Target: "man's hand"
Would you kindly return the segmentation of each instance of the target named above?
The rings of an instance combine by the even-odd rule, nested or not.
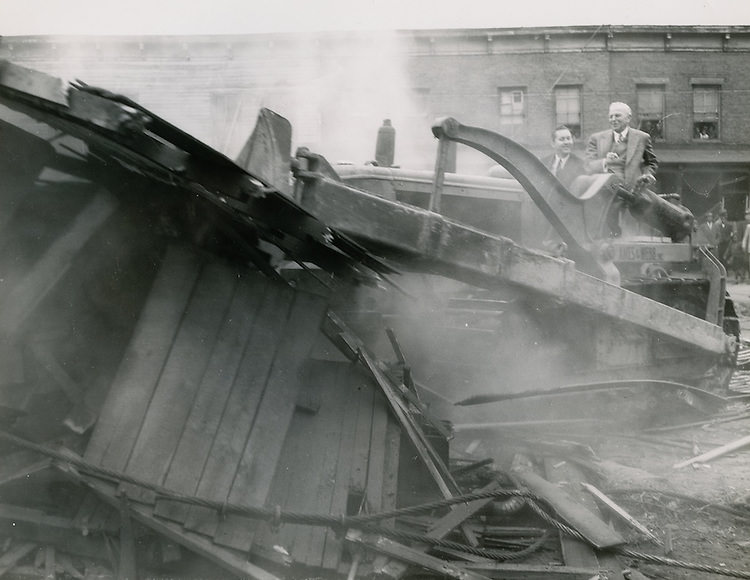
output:
[[[648,186],[652,185],[656,182],[656,178],[651,174],[643,174],[635,181],[639,185],[643,185]]]

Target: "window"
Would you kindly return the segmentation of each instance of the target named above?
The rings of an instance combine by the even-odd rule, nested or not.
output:
[[[718,139],[719,135],[720,103],[720,86],[709,86],[693,85],[693,139],[705,140]]]
[[[525,123],[526,111],[526,106],[525,89],[519,88],[499,88],[500,112],[500,123],[504,125],[519,125]]]
[[[571,87],[555,87],[555,126],[564,125],[568,127],[575,138],[581,138],[581,88],[576,86]]]
[[[662,85],[640,85],[636,87],[637,93],[637,111],[640,129],[648,133],[655,140],[664,140],[665,136],[664,119],[666,118],[665,113],[665,87]]]

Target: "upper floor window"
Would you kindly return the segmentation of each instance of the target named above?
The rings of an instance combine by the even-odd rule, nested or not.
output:
[[[526,101],[526,91],[522,88],[500,88],[498,90],[500,105],[500,123],[504,125],[519,125],[524,123],[527,114]]]
[[[555,87],[555,127],[563,125],[567,126],[575,138],[581,138],[582,117],[581,112],[582,108],[581,101],[581,88],[577,86]]]
[[[640,85],[636,87],[637,97],[637,111],[639,122],[639,128],[643,131],[647,132],[654,140],[665,140],[665,134],[664,119],[666,118],[665,111],[665,87],[662,85]]]
[[[720,86],[693,85],[693,138],[701,140],[718,139],[720,134]]]

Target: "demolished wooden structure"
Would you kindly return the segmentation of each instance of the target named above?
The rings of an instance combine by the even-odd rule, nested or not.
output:
[[[0,574],[14,569],[51,578],[58,571],[83,576],[69,556],[106,562],[110,576],[134,577],[194,564],[183,552],[213,565],[209,574],[266,580],[310,574],[344,578],[384,572],[394,578],[423,571],[460,578],[592,578],[605,566],[613,579],[622,572],[611,550],[623,542],[597,519],[596,539],[524,537],[503,554],[481,542],[503,542],[484,526],[484,510],[504,494],[524,496],[495,472],[477,488],[458,482],[447,453],[449,431],[414,384],[394,334],[389,334],[401,375],[374,354],[331,303],[352,298],[327,271],[356,282],[383,283],[395,269],[313,216],[276,190],[158,118],[162,141],[154,133],[122,134],[118,115],[124,106],[137,126],[146,112],[126,98],[79,86],[71,108],[55,82],[3,65],[4,93],[20,96],[18,108],[76,133],[66,164],[85,165],[86,182],[38,185],[34,172],[1,189],[0,196],[17,217],[1,234],[4,252],[0,354],[8,369],[1,382],[14,438],[3,437],[0,517],[6,542],[0,558]],[[683,340],[699,335],[707,352],[723,354],[728,343],[720,331],[697,319],[687,332],[667,326],[665,330]],[[572,264],[528,254],[556,274],[548,290],[572,294]],[[293,260],[275,268],[262,260],[254,236],[278,244]],[[423,531],[399,516],[397,508],[428,502]],[[537,498],[560,508],[550,482],[535,489]],[[54,131],[45,137],[23,136],[30,149],[62,138]],[[42,106],[22,90],[27,82],[44,95]],[[327,517],[310,522],[283,520],[291,514]],[[361,517],[386,513],[376,530]],[[595,518],[593,510],[571,526],[583,528]],[[519,277],[528,273],[522,264],[509,265]],[[246,513],[252,508],[272,510],[263,517]],[[147,557],[138,546],[152,542],[155,547]],[[252,205],[252,218],[236,215]],[[514,562],[527,554],[538,561]],[[672,321],[670,309],[657,309]],[[305,258],[323,265],[312,269]]]

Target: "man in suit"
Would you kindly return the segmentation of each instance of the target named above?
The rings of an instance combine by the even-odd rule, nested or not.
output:
[[[585,166],[583,160],[572,153],[574,143],[574,139],[572,133],[568,127],[561,125],[554,130],[551,135],[551,142],[554,153],[545,157],[541,160],[544,164],[558,179],[568,189],[575,178],[586,173]]]
[[[586,147],[586,168],[589,173],[613,172],[620,178],[627,189],[632,190],[636,185],[650,186],[656,181],[655,172],[659,164],[652,147],[650,134],[630,127],[632,112],[627,103],[613,102],[609,109],[609,122],[611,129],[595,133],[590,138]]]
[[[609,108],[609,119],[610,129],[592,134],[586,146],[585,155],[585,165],[588,173],[614,173],[625,189],[632,191],[637,188],[654,185],[658,162],[652,147],[650,134],[631,127],[632,111],[627,104],[620,102],[612,102]],[[617,196],[611,206],[607,219],[611,235],[618,238],[622,233],[620,224],[625,203]]]

